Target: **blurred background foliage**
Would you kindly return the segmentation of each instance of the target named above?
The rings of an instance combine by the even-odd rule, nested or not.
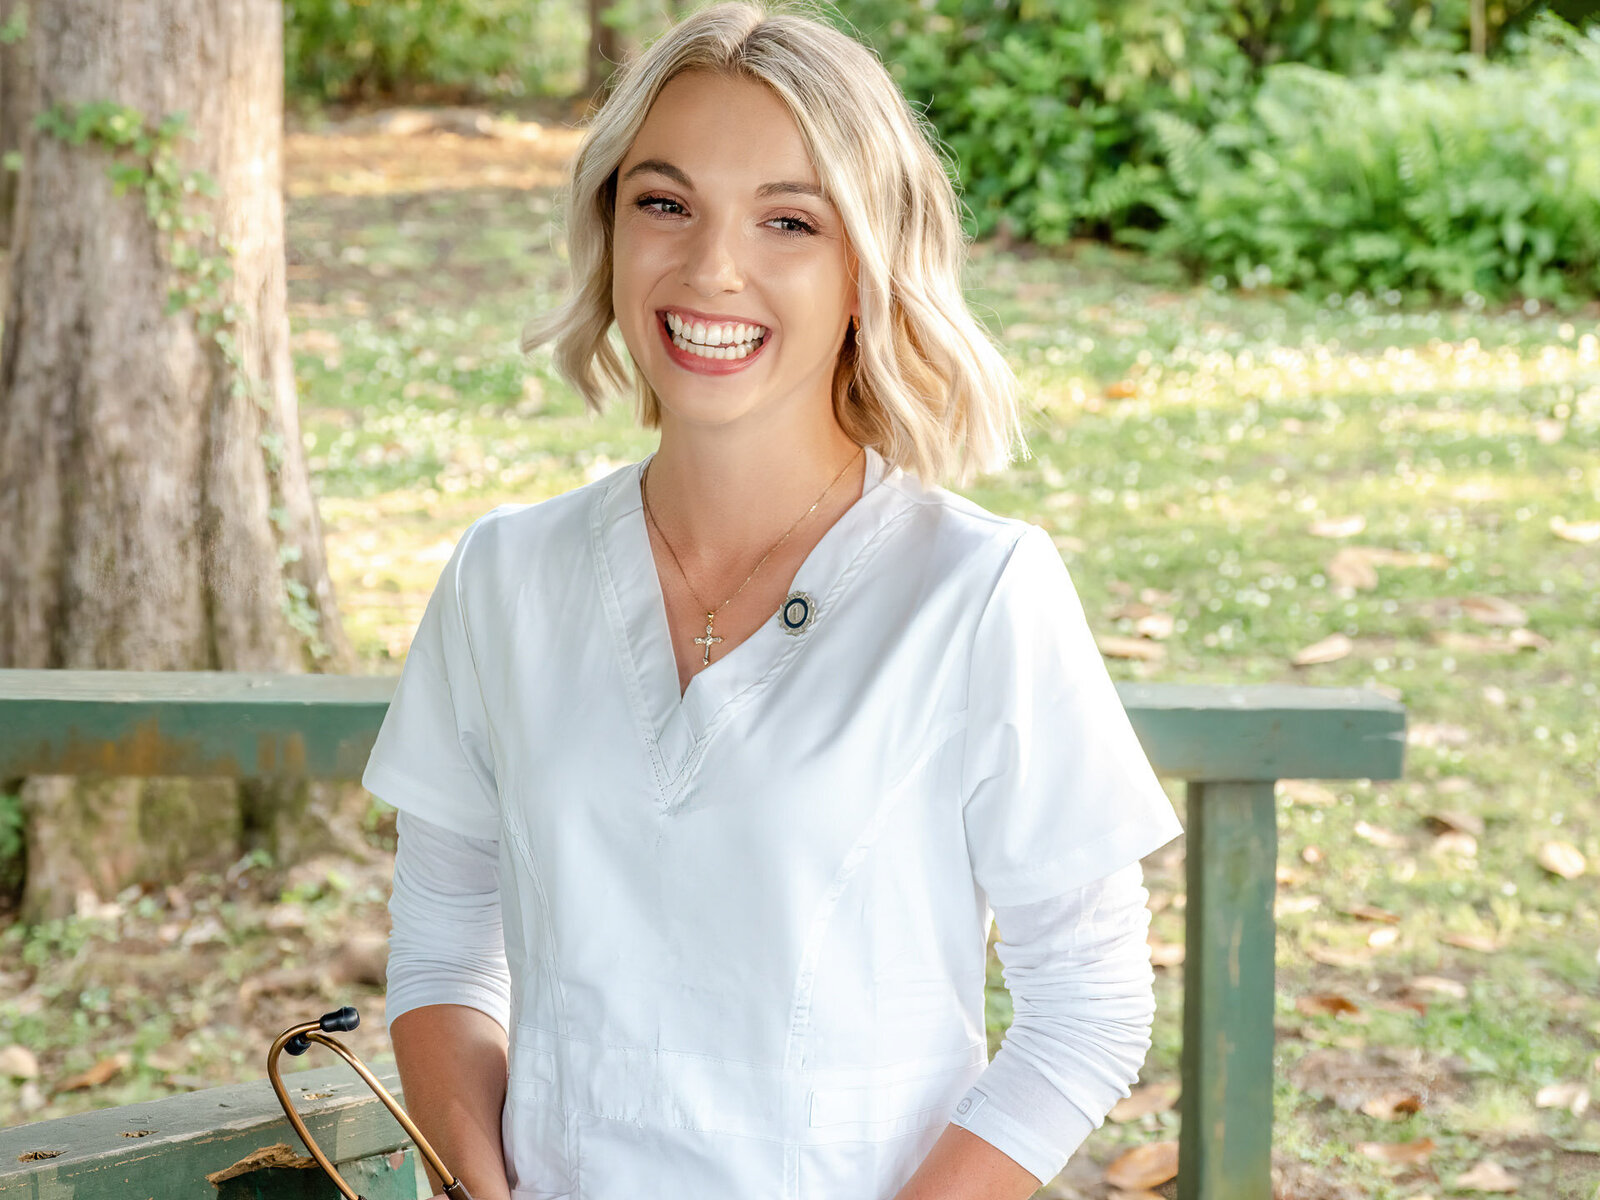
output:
[[[871,43],[938,134],[961,187],[971,234],[1056,245],[1078,237],[1136,246],[1227,286],[1285,286],[1330,293],[1364,288],[1485,301],[1527,297],[1559,303],[1600,293],[1600,0],[1147,0],[840,0],[818,12]],[[582,97],[604,86],[592,65],[594,45],[626,58],[691,6],[640,0],[288,0],[288,91],[304,105],[410,99],[501,104]]]

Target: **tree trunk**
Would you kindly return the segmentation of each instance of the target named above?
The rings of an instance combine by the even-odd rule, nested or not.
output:
[[[349,670],[352,664],[326,569],[320,523],[303,460],[287,328],[281,180],[282,0],[55,0],[31,6],[29,33],[40,111],[111,101],[136,109],[152,124],[184,112],[194,139],[179,142],[178,160],[216,180],[216,196],[189,195],[185,211],[210,215],[216,234],[208,253],[232,258],[218,297],[167,314],[168,291],[182,278],[138,188],[117,196],[107,169],[136,160],[91,137],[79,146],[49,132],[28,132],[0,357],[0,665],[39,668],[275,670]],[[26,916],[60,915],[86,890],[98,895],[263,844],[284,864],[326,839],[353,790],[280,784],[35,778],[22,787],[27,847]],[[231,354],[199,319],[206,303],[236,305]],[[293,627],[291,613],[302,627],[315,620],[320,645]]]
[[[622,61],[623,53],[619,32],[603,19],[611,6],[609,0],[589,0],[588,5],[590,32],[585,89],[591,100],[596,100],[608,82],[616,66]]]
[[[0,38],[0,158],[20,154],[26,129],[37,109],[32,90],[32,74],[28,52],[29,42],[26,37],[13,38],[16,27],[26,28],[27,9],[26,0],[0,0],[0,29],[8,35]],[[5,296],[9,253],[13,238],[13,216],[19,180],[19,172],[0,166],[0,299]]]

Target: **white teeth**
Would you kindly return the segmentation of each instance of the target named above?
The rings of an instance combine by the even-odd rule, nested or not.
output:
[[[701,345],[685,340],[682,336],[673,335],[673,344],[681,350],[695,356],[716,360],[741,360],[755,352],[756,346],[752,344],[733,345],[717,347]]]
[[[690,343],[696,343],[703,347],[742,346],[753,348],[751,344],[766,336],[766,329],[758,325],[743,323],[711,324],[691,321],[669,311],[666,315],[666,324],[672,333]]]

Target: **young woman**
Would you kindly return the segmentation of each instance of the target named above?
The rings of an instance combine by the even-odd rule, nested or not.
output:
[[[1041,528],[994,515],[938,485],[1006,462],[1019,441],[1013,377],[963,303],[957,199],[925,132],[878,61],[862,45],[808,17],[735,2],[689,16],[622,73],[575,159],[569,206],[572,299],[525,340],[555,343],[557,363],[593,405],[624,385],[660,442],[646,459],[545,503],[499,507],[466,531],[430,599],[364,780],[399,812],[388,1014],[409,1110],[478,1200],[1021,1200],[1050,1178],[1135,1078],[1148,1046],[1153,1006],[1140,861],[1180,828],[1131,730],[1060,557]],[[993,1063],[985,1052],[985,953],[992,919],[1017,1015]]]

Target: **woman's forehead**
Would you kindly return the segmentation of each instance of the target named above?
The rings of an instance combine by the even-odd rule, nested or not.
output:
[[[697,71],[682,73],[663,86],[622,162],[620,180],[654,172],[686,188],[740,186],[754,194],[821,193],[821,182],[799,128],[784,102],[767,86],[755,80]]]

